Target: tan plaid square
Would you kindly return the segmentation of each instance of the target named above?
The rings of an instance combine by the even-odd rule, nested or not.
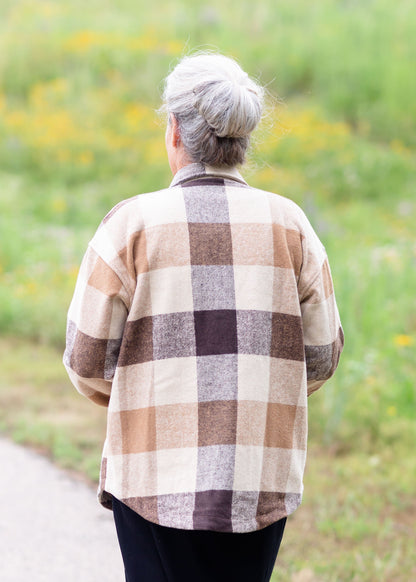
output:
[[[156,421],[157,449],[165,449],[189,447],[197,447],[198,443],[198,416],[197,414],[198,402],[193,403],[171,404],[156,407]]]
[[[293,433],[297,407],[295,406],[269,402],[267,406],[267,420],[265,438],[264,443],[265,447],[269,447],[291,449],[293,446]]]
[[[289,269],[293,269],[295,276],[298,277],[301,269],[303,256],[302,243],[302,235],[297,231],[285,228],[277,224],[273,224],[274,266]]]
[[[190,261],[189,236],[187,224],[177,223],[146,228],[147,253],[147,259],[152,270],[189,265]]]
[[[244,224],[231,224],[233,251],[233,261],[234,265],[254,265],[273,266],[273,232],[271,224],[242,223]]]
[[[236,441],[237,445],[256,446],[263,446],[265,439],[266,425],[268,410],[268,405],[266,402],[250,401],[243,401],[238,402],[237,436]]]

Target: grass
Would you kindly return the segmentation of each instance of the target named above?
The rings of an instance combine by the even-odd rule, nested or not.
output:
[[[409,458],[403,462],[400,471],[391,471],[395,453],[383,451],[378,455],[369,456],[356,451],[343,455],[332,455],[320,448],[310,447],[305,483],[305,494],[302,506],[289,520],[272,582],[291,580],[295,582],[337,581],[344,580],[361,582],[388,581],[408,581],[416,574],[412,548],[415,540],[413,524],[415,517],[416,506],[411,491],[411,474],[415,472],[414,460]]]
[[[18,443],[29,445],[49,456],[63,468],[82,474],[92,483],[97,481],[101,449],[105,437],[106,409],[93,406],[72,389],[62,365],[62,354],[54,348],[46,345],[36,344],[17,338],[0,338],[0,352],[8,356],[1,361],[2,377],[0,381],[0,430],[9,435]]]
[[[337,375],[310,402],[310,450],[303,505],[290,520],[273,581],[305,582],[409,580],[416,576],[412,562],[414,538],[410,525],[416,511],[413,492],[416,389],[415,238],[416,202],[414,197],[416,92],[416,18],[411,0],[370,0],[364,3],[350,0],[238,2],[179,0],[145,7],[143,2],[102,0],[54,2],[43,0],[3,0],[0,9],[0,282],[0,430],[49,454],[56,462],[95,481],[105,429],[105,411],[86,402],[71,389],[61,363],[66,315],[84,248],[106,212],[121,199],[168,185],[171,177],[163,147],[164,125],[154,111],[160,104],[161,79],[183,53],[207,45],[237,58],[249,73],[260,78],[279,99],[271,98],[265,120],[255,136],[253,151],[243,173],[250,183],[296,200],[306,212],[328,251],[347,343]]]

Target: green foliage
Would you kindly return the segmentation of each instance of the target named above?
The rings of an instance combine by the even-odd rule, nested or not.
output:
[[[65,370],[62,364],[62,353],[47,345],[34,343],[14,338],[0,338],[0,353],[7,356],[2,358],[1,365],[2,374],[0,380],[0,430],[9,434],[16,442],[29,445],[47,454],[61,466],[87,476],[92,481],[97,482],[102,444],[105,433],[106,412],[104,408],[94,407],[69,387]]]
[[[365,3],[325,0],[318,4],[300,0],[271,4],[240,3],[235,19],[233,8],[217,1],[210,3],[184,1],[151,8],[125,0],[115,9],[111,3],[23,1],[2,4],[0,124],[4,137],[0,146],[0,332],[49,342],[62,348],[67,310],[84,248],[104,215],[122,198],[167,186],[170,176],[163,145],[164,124],[156,115],[162,80],[172,63],[183,53],[206,43],[238,58],[244,67],[286,98],[286,104],[271,100],[267,115],[254,140],[255,146],[245,173],[250,183],[291,197],[303,207],[328,249],[347,343],[339,371],[316,406],[311,405],[311,429],[317,438],[354,447],[364,438],[369,448],[377,446],[386,426],[411,417],[416,400],[413,358],[416,323],[413,306],[415,275],[413,175],[415,168],[412,117],[416,101],[411,98],[415,21],[410,12],[410,1],[402,0],[393,6],[386,0]],[[324,411],[324,423],[317,420]]]

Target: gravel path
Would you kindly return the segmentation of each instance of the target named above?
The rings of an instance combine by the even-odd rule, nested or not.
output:
[[[1,469],[0,486],[0,581],[5,582],[124,582],[124,571],[111,512],[101,507],[96,500],[95,491],[82,482],[73,478],[57,468],[46,458],[0,437],[0,465]]]

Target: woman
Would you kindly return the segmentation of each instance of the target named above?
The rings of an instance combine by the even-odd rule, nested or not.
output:
[[[307,397],[334,373],[344,343],[326,253],[302,211],[291,200],[249,187],[236,168],[243,163],[251,133],[261,118],[263,91],[233,60],[217,54],[199,54],[182,59],[167,79],[163,102],[169,118],[165,143],[173,180],[169,188],[122,201],[105,217],[86,252],[69,312],[65,362],[70,378],[80,392],[96,403],[108,406],[108,426],[102,461],[99,498],[103,505],[113,510],[128,582],[141,581],[269,581],[287,518],[301,502],[307,431]]]

